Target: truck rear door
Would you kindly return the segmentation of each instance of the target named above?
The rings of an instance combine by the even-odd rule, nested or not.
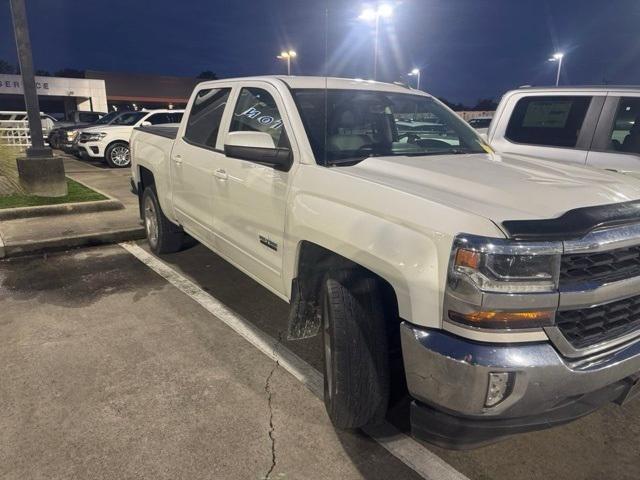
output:
[[[213,193],[214,172],[219,168],[224,155],[217,147],[219,131],[232,86],[216,85],[215,87],[201,88],[195,92],[190,110],[184,115],[188,115],[181,125],[171,153],[170,164],[174,210],[179,222],[199,240],[213,247],[215,242],[213,234],[213,212],[217,208],[214,204]]]

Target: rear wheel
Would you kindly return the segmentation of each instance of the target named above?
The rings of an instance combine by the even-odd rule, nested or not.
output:
[[[154,187],[147,187],[144,191],[142,199],[144,224],[147,237],[151,250],[156,254],[174,253],[180,250],[182,246],[184,237],[184,233],[182,229],[168,220],[161,210],[157,195]]]
[[[129,167],[131,162],[130,159],[129,145],[125,142],[115,142],[107,147],[105,154],[105,159],[108,165],[112,168],[124,168]]]
[[[324,367],[324,401],[329,416],[336,427],[346,429],[358,428],[379,423],[384,419],[389,404],[389,370],[387,336],[383,307],[378,281],[362,273],[353,271],[331,273],[325,278],[322,308]]]

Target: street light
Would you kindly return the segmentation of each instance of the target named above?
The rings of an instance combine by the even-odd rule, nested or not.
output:
[[[560,76],[564,54],[559,52],[553,55],[548,61],[553,62],[558,62],[557,76],[556,79],[556,86],[560,85],[559,84]]]
[[[421,73],[420,69],[416,68],[415,68],[407,75],[412,76],[416,76],[417,78],[417,84],[416,89],[419,90],[420,88],[420,77]]]
[[[369,7],[364,9],[358,18],[361,20],[369,22],[374,20],[375,24],[374,51],[374,66],[373,79],[377,81],[378,48],[379,50],[379,26],[381,18],[390,18],[393,14],[393,7],[389,4],[379,4],[376,9]]]
[[[291,74],[291,59],[297,57],[297,53],[292,50],[288,50],[290,51],[282,51],[280,55],[276,57],[278,58],[276,59],[286,60],[287,62],[287,75],[290,76]]]

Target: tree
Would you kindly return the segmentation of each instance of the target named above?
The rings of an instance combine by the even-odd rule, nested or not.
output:
[[[217,74],[212,71],[208,70],[204,70],[195,78],[200,79],[213,80],[217,80],[218,78]]]
[[[35,73],[35,75],[40,76],[50,77],[52,75],[46,70],[36,70]]]
[[[15,67],[10,64],[6,61],[2,59],[0,59],[0,74],[13,74],[15,71]]]
[[[85,74],[84,70],[79,70],[71,68],[64,68],[60,70],[59,70],[54,73],[54,76],[58,77],[75,78],[84,78]]]
[[[473,109],[473,110],[484,111],[494,111],[497,109],[498,105],[496,101],[494,99],[490,98],[487,98],[483,99],[479,99],[476,105]]]
[[[438,97],[438,99],[450,108],[455,111],[464,111],[469,110],[469,107],[461,103],[453,103],[442,97]]]

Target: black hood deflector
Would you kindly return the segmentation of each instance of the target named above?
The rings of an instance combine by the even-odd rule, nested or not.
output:
[[[640,222],[640,200],[626,202],[573,209],[556,218],[551,219],[503,221],[502,225],[508,236],[515,240],[569,240],[582,237],[591,231],[602,228],[617,226]]]

